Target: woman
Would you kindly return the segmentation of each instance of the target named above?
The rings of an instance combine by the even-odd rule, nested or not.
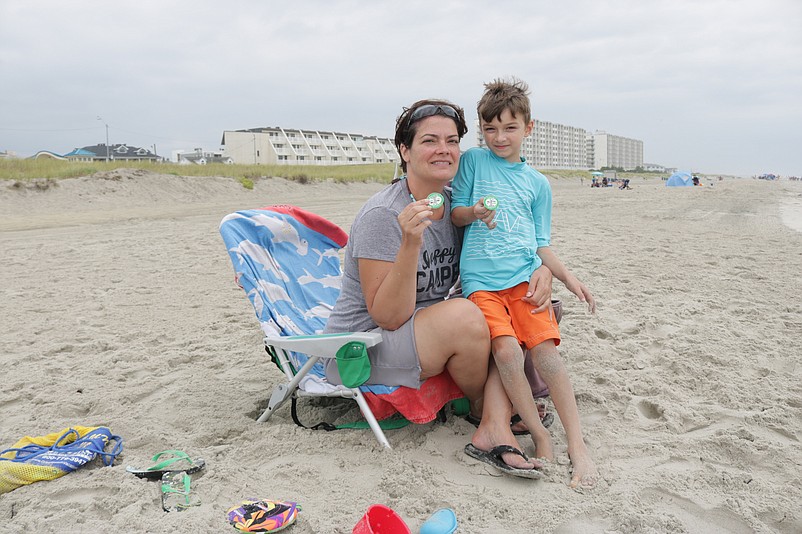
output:
[[[446,299],[459,274],[460,236],[450,220],[450,196],[446,188],[457,171],[460,154],[459,144],[467,129],[462,109],[445,100],[422,100],[405,109],[396,124],[395,143],[402,160],[401,167],[407,175],[370,198],[354,219],[345,256],[341,294],[327,323],[326,332],[379,331],[383,338],[382,343],[369,349],[371,376],[367,383],[405,386],[417,389],[423,380],[447,371],[470,402],[472,414],[484,414],[470,446],[481,454],[473,456],[514,474],[531,475],[536,465],[517,450],[493,449],[499,446],[518,447],[509,425],[511,408],[495,368],[491,367],[488,381],[490,347],[489,334],[483,315],[474,304],[462,298]],[[546,270],[538,301],[547,305],[550,298],[550,273]],[[328,379],[334,383],[341,383],[335,360],[328,360],[326,371]]]

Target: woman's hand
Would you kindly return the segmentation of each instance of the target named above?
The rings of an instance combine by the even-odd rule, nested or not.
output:
[[[527,293],[522,300],[536,307],[532,311],[533,314],[547,310],[551,305],[552,285],[552,271],[544,265],[542,265],[533,272],[531,276]]]
[[[432,223],[430,219],[433,213],[430,207],[428,199],[422,199],[411,203],[404,208],[399,214],[397,218],[401,228],[402,234],[402,239],[420,245],[423,241],[423,233]]]

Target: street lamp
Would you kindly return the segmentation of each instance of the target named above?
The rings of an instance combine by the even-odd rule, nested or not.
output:
[[[108,124],[99,116],[97,116],[97,120],[98,120],[104,123],[105,127],[106,135],[106,162],[109,162],[109,141],[108,128]]]

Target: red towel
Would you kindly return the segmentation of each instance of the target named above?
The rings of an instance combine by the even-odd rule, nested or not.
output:
[[[377,395],[367,392],[363,393],[369,406],[378,420],[386,419],[398,412],[411,422],[417,424],[427,423],[435,419],[437,413],[447,402],[464,397],[464,393],[459,389],[448,372],[444,372],[439,375],[429,378],[422,384],[420,390],[401,386],[389,394]]]

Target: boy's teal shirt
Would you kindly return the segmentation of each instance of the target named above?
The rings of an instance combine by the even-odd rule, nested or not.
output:
[[[461,156],[458,171],[453,181],[452,209],[462,206],[473,206],[482,196],[493,195],[500,201],[494,220],[498,224],[491,230],[482,222],[477,220],[466,227],[460,261],[460,276],[465,297],[478,290],[496,291],[513,287],[523,282],[528,282],[532,274],[542,263],[536,252],[539,247],[550,246],[552,199],[550,184],[545,176],[528,165],[523,158],[520,163],[511,163],[497,156],[488,148],[471,148]]]

